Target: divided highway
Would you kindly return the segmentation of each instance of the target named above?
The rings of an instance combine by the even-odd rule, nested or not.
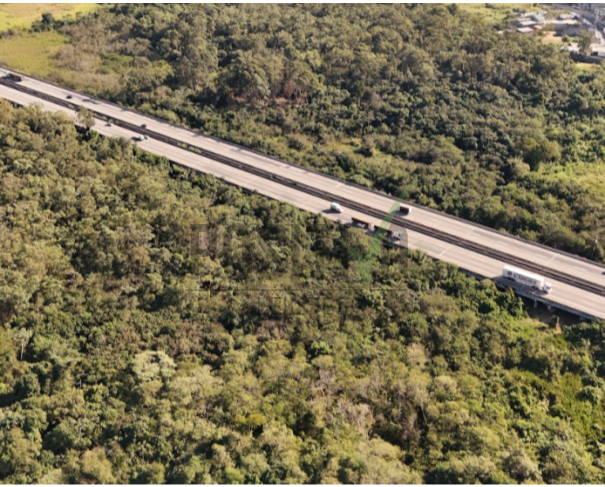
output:
[[[140,133],[150,135],[149,140],[137,142],[143,149],[166,157],[176,163],[223,178],[228,182],[282,201],[286,201],[314,213],[323,213],[328,218],[350,222],[354,217],[377,225],[396,200],[392,197],[376,192],[180,127],[156,119],[80,93],[25,76],[23,81],[0,83],[0,95],[12,102],[23,105],[38,103],[46,110],[63,112],[75,117],[74,107],[84,106],[100,117],[94,129],[103,135],[132,138]],[[605,318],[605,267],[582,258],[551,249],[431,210],[414,205],[414,210],[410,216],[396,218],[391,226],[407,228],[409,247],[423,249],[432,257],[452,263],[476,275],[497,279],[504,265],[510,263],[548,275],[553,285],[552,293],[546,296],[513,286],[521,293],[553,306],[575,312],[587,318]],[[338,201],[343,207],[343,213],[339,215],[328,212],[330,201]],[[108,127],[102,118],[114,121],[115,125]]]

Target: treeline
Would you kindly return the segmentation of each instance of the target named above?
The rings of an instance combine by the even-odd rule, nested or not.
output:
[[[416,202],[597,260],[603,260],[603,191],[597,183],[603,162],[605,72],[600,68],[580,76],[565,53],[536,39],[509,33],[499,34],[493,26],[453,5],[114,5],[58,28],[72,39],[54,60],[62,71],[57,79],[159,116],[378,189],[398,194],[416,177],[411,196]]]
[[[423,253],[381,250],[369,287],[365,287],[343,241],[362,252],[369,238],[359,230],[343,228],[285,204],[241,192],[210,177],[194,174],[144,152],[126,140],[101,138],[94,132],[79,135],[68,117],[43,113],[38,108],[15,109],[0,101],[0,480],[9,483],[326,483],[511,482],[596,483],[605,481],[603,383],[605,348],[603,323],[548,328],[528,319],[519,297],[466,277],[447,264],[428,260]]]

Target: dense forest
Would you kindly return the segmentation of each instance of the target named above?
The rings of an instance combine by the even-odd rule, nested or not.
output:
[[[213,178],[192,173],[142,151],[125,139],[103,139],[94,132],[78,133],[69,118],[0,103],[0,480],[10,483],[162,483],[297,483],[604,482],[605,324],[543,325],[527,316],[520,298],[460,274],[453,266],[427,259],[424,253],[382,249],[369,287],[364,285],[344,243],[362,250],[369,244],[365,234],[257,195],[248,195]]]
[[[492,281],[477,281],[419,251],[381,249],[367,286],[348,247],[363,253],[370,243],[365,233],[184,169],[143,151],[127,140],[102,138],[94,131],[78,131],[68,117],[0,102],[0,481],[10,483],[604,483],[605,474],[605,322],[566,324],[554,316],[547,324],[530,317],[520,297],[498,290]],[[581,73],[554,47],[531,38],[499,33],[492,25],[454,5],[125,5],[107,6],[68,22],[45,15],[31,27],[35,32],[59,32],[71,39],[52,60],[62,71],[54,79],[156,115],[378,189],[396,193],[415,179],[410,195],[415,201],[599,260],[604,256],[598,237],[605,193],[599,186],[605,133],[605,70]]]
[[[603,247],[598,241],[605,217],[602,167],[604,151],[605,69],[579,72],[560,47],[514,33],[501,33],[490,23],[456,5],[131,5],[109,6],[73,22],[58,22],[48,16],[33,27],[38,31],[53,29],[69,36],[69,43],[53,59],[60,70],[53,78],[158,116],[396,195],[416,177],[410,196],[416,202],[597,260],[604,260]]]

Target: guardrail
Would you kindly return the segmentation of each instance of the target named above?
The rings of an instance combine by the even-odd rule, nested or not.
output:
[[[86,108],[97,117],[137,133],[144,134],[166,143],[209,158],[216,161],[299,190],[328,201],[336,201],[350,208],[382,220],[387,216],[385,212],[346,198],[341,197],[257,167],[222,155],[214,152],[184,143],[174,138],[98,112],[90,108]],[[481,254],[504,262],[509,263],[585,290],[605,297],[605,287],[584,279],[542,266],[533,262],[447,233],[425,225],[395,216],[391,221],[402,227]],[[29,88],[19,83],[0,78],[0,83],[70,109],[76,110],[81,106],[70,102]]]

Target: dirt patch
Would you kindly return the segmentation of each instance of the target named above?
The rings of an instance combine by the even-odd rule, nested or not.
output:
[[[552,31],[548,32],[544,32],[542,37],[542,41],[546,43],[556,43],[563,44],[563,40],[564,36],[558,36]]]

